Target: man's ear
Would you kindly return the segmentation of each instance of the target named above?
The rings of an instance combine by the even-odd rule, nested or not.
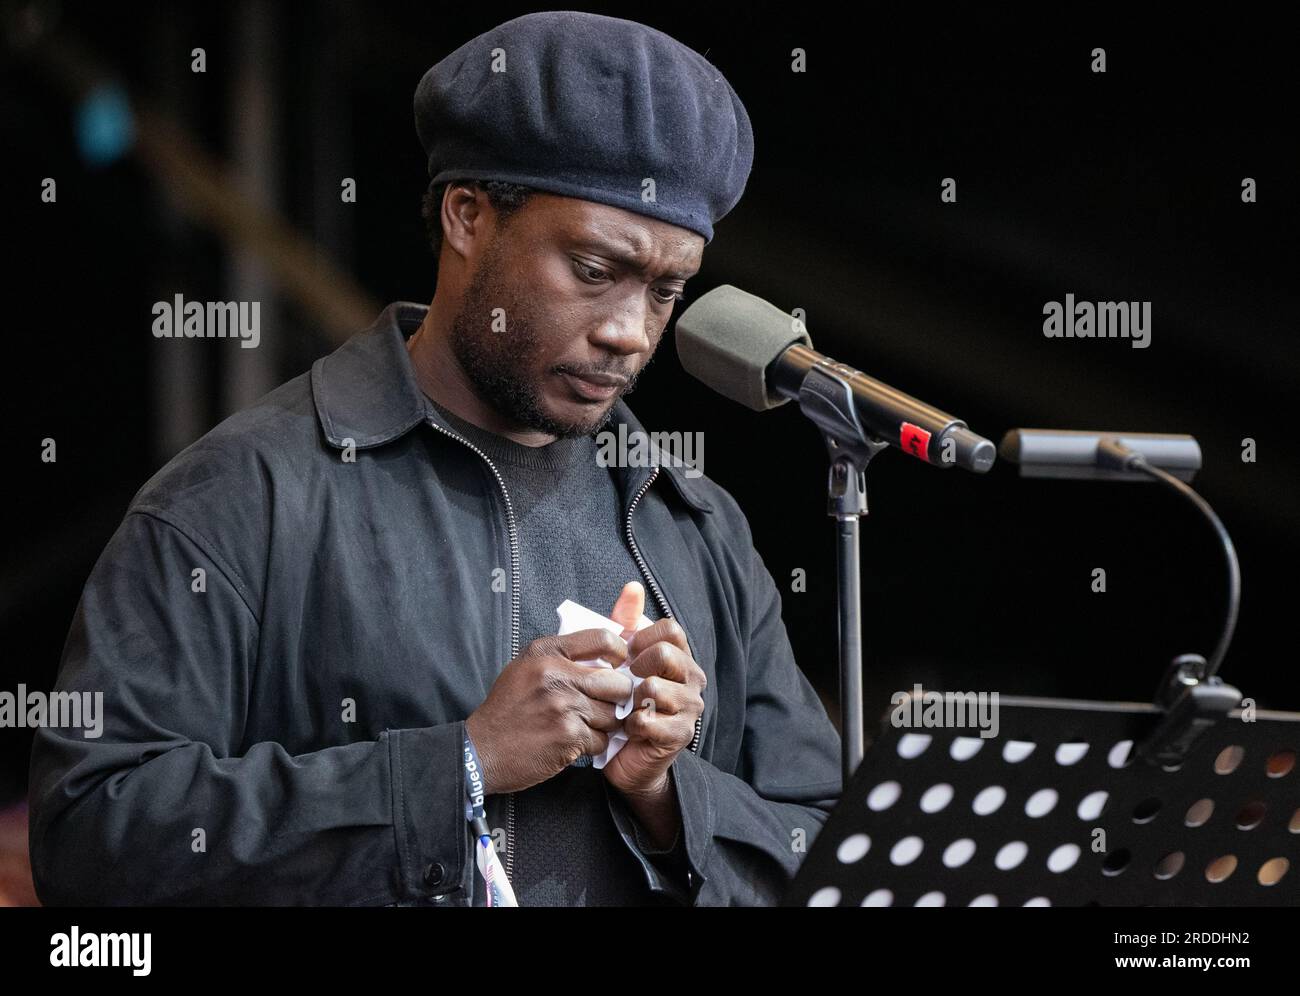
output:
[[[440,213],[444,244],[463,259],[470,258],[485,247],[487,238],[486,193],[470,182],[448,183],[444,192]]]

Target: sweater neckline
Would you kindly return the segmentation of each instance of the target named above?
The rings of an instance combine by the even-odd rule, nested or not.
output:
[[[469,422],[430,398],[429,402],[446,420],[451,426],[481,449],[493,461],[524,468],[549,471],[563,470],[572,466],[586,453],[592,440],[589,436],[560,438],[541,446],[529,446],[489,431]]]

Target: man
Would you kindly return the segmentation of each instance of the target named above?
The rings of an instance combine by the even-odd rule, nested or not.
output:
[[[32,872],[43,902],[486,905],[466,811],[465,752],[473,748],[485,783],[487,823],[520,905],[750,904],[775,902],[840,793],[838,736],[790,652],[778,593],[734,498],[705,476],[688,477],[680,466],[601,466],[593,434],[605,429],[645,433],[622,398],[650,359],[717,220],[738,202],[752,162],[751,126],[732,88],[700,55],[642,24],[575,12],[546,12],[511,20],[466,44],[429,70],[416,92],[416,118],[432,178],[426,210],[440,253],[432,305],[391,304],[371,328],[185,450],[141,489],[87,584],[67,643],[58,688],[104,690],[104,735],[92,740],[56,728],[39,731],[32,759]],[[630,642],[597,628],[557,637],[556,605],[568,598],[612,616]],[[616,717],[632,686],[626,673],[579,664],[599,657],[642,678],[632,714]],[[600,770],[591,763],[619,729],[627,742]]]

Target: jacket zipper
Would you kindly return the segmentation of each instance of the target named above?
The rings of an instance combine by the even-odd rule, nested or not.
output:
[[[480,456],[490,468],[501,490],[506,506],[511,565],[511,631],[509,661],[515,660],[519,653],[520,621],[520,595],[519,558],[516,526],[511,499],[499,472],[489,457],[478,447],[468,440],[452,431],[430,421],[430,425],[444,434],[461,442]],[[513,882],[515,819],[515,792],[507,794],[507,832],[505,868],[507,879]]]
[[[632,531],[632,514],[636,506],[660,472],[660,467],[655,465],[651,475],[643,484],[634,497],[627,510],[625,522],[625,532],[631,551],[638,566],[648,583],[664,616],[668,618],[675,618],[645,562],[636,544]],[[697,719],[693,738],[688,748],[692,752],[698,754],[703,718],[702,714]]]

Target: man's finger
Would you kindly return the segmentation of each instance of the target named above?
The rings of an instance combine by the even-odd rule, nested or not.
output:
[[[593,628],[555,637],[554,645],[559,652],[572,661],[603,659],[616,668],[628,658],[628,647],[624,640],[618,635],[603,629]]]
[[[644,680],[636,689],[634,707],[638,710],[646,708],[648,703],[655,712],[666,715],[674,715],[686,709],[698,697],[686,685],[671,681],[657,675],[652,675]]]
[[[644,741],[655,747],[668,751],[679,751],[686,746],[693,735],[693,723],[687,729],[682,722],[673,716],[662,715],[645,710],[637,710],[629,715],[624,721],[624,731],[630,740]]]
[[[693,660],[688,652],[674,644],[666,641],[661,641],[652,644],[633,656],[629,666],[633,674],[646,679],[655,674],[669,681],[686,684],[691,671]]]
[[[590,729],[602,731],[607,734],[623,728],[623,721],[617,717],[615,705],[609,702],[589,699],[582,709],[583,718]]]
[[[590,699],[605,703],[620,704],[626,700],[632,691],[633,684],[631,679],[626,673],[603,667],[595,667],[573,664],[570,673],[570,679],[574,688]]]
[[[611,737],[606,733],[594,728],[587,727],[583,740],[584,754],[594,757],[604,752],[607,748]]]
[[[628,643],[629,654],[634,657],[653,644],[663,641],[674,645],[689,654],[689,645],[685,632],[677,621],[671,618],[664,618],[636,632]]]

